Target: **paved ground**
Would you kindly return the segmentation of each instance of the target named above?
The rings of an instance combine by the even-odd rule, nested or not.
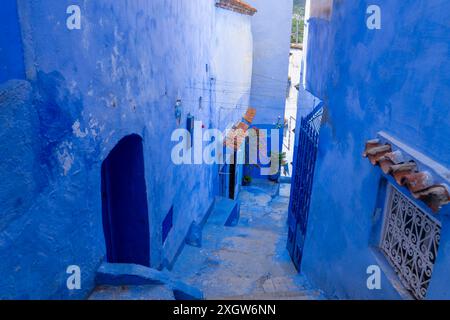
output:
[[[98,286],[90,295],[88,299],[91,300],[165,300],[175,300],[172,290],[163,285],[153,285],[131,286],[127,286]]]
[[[287,233],[286,223],[289,200],[289,191],[290,185],[282,185],[278,193],[278,186],[268,182],[254,182],[253,186],[245,187],[240,195],[241,205],[241,218],[239,224],[235,227],[226,227],[219,223],[214,223],[213,216],[204,228],[202,248],[186,246],[179,258],[172,273],[181,280],[198,288],[203,291],[206,299],[247,299],[254,300],[277,299],[293,299],[297,300],[312,299],[321,299],[322,295],[317,290],[312,290],[304,277],[298,275],[285,248]]]

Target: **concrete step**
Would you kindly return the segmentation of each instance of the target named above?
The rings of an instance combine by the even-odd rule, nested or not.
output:
[[[108,286],[105,285],[96,287],[87,300],[165,300],[175,300],[174,294],[172,289],[164,285],[153,285],[131,286],[124,285],[122,286]]]
[[[222,197],[216,197],[213,210],[207,222],[210,223],[225,226],[235,226],[238,224],[240,216],[240,202],[238,201]]]
[[[258,301],[281,300],[321,300],[322,295],[320,291],[312,290],[306,290],[302,291],[292,292],[293,291],[285,292],[268,292],[270,293],[265,292],[257,293],[249,295],[231,296],[227,297],[208,297],[208,300],[235,300],[239,301],[243,300]]]
[[[202,246],[204,228],[208,226],[218,226],[235,227],[239,223],[240,215],[240,202],[238,201],[218,196],[217,196],[214,201],[213,205],[210,211],[204,219],[204,220],[199,223],[193,222],[186,237],[185,241],[187,245],[199,248],[203,247]]]
[[[171,290],[174,300],[203,300],[203,294],[200,290],[174,278],[170,273],[160,271],[139,265],[129,264],[117,264],[103,263],[97,271],[96,278],[96,282],[99,292],[96,296],[103,296],[99,293],[104,292],[110,293],[112,297],[122,293],[125,295],[135,296],[135,292],[144,296],[152,296],[157,297],[160,293],[162,300],[168,297],[167,290]]]

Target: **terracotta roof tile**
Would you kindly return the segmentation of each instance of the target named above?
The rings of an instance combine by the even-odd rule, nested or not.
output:
[[[391,166],[389,173],[405,172],[406,171],[411,172],[417,170],[417,164],[414,162],[416,161],[409,161],[411,162],[402,163],[394,165]]]
[[[249,15],[253,16],[257,11],[256,8],[253,7],[243,1],[239,0],[220,0],[216,3],[216,7],[217,7],[229,10],[243,14]]]
[[[239,150],[247,135],[250,126],[242,121],[237,124],[230,130],[228,131],[227,135],[224,140],[224,145],[236,151]],[[256,114],[256,109],[252,108],[248,108],[244,118],[247,122],[251,123]],[[246,117],[249,119],[247,121]]]
[[[392,165],[393,166],[404,162],[404,157],[401,151],[397,151],[393,152],[387,153],[385,155],[378,159],[378,163],[380,166],[383,172],[386,174],[390,173]]]
[[[400,151],[396,151],[394,152],[388,153],[384,156],[393,162],[395,164],[399,164],[405,162],[405,158],[402,152]]]
[[[245,115],[244,114],[244,118],[247,122],[252,123],[256,115],[256,109],[254,108],[248,108],[248,109]]]
[[[432,175],[428,172],[416,172],[418,173],[413,173],[405,176],[403,181],[405,185],[409,188],[409,190],[413,193],[419,192],[429,188],[434,185],[434,183]]]
[[[412,170],[402,170],[398,171],[392,172],[391,173],[397,183],[402,186],[405,186],[406,180],[405,182],[405,177],[409,175],[415,171]]]
[[[390,171],[393,164],[394,164],[391,160],[387,158],[383,158],[378,161],[380,166],[382,170],[385,174],[389,174]]]
[[[239,130],[247,131],[249,129],[249,125],[246,124],[242,122],[241,122],[237,125],[236,129],[241,129]]]
[[[375,140],[370,140],[366,142],[365,150],[363,154],[363,157],[367,158],[368,156],[369,151],[374,148],[381,146],[379,139],[373,139]]]
[[[420,171],[416,161],[406,161],[405,157],[401,151],[392,152],[392,146],[389,144],[382,145],[378,139],[367,141],[363,156],[369,159],[373,166],[379,166],[385,174],[390,174],[399,185],[407,187],[414,197],[426,203],[434,212],[438,212],[442,207],[450,202],[450,192],[448,186],[441,184],[436,184],[431,173],[424,171]]]
[[[245,139],[246,133],[241,130],[231,130],[229,135],[226,137],[225,141],[225,145],[230,148],[235,150],[235,151],[239,150],[241,146]]]
[[[364,157],[368,157],[372,164],[374,165],[378,164],[379,159],[380,159],[388,153],[392,152],[392,148],[390,144],[382,145],[381,145],[377,144],[379,145],[374,145],[368,148],[365,149],[367,150],[363,153]]]
[[[441,185],[437,185],[429,188],[425,190],[415,193],[413,193],[414,197],[423,201],[435,212],[437,212],[446,204],[450,203],[450,194],[447,186]]]
[[[381,146],[380,140],[378,139],[374,139],[372,140],[368,140],[366,143],[366,147],[365,152],[366,152],[370,149],[374,147]]]

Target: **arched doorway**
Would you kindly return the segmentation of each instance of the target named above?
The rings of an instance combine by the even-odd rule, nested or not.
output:
[[[102,164],[102,204],[103,224],[107,253],[107,261],[111,263],[129,263],[150,266],[150,237],[144,162],[142,138],[137,135],[131,135],[122,139],[111,152]]]

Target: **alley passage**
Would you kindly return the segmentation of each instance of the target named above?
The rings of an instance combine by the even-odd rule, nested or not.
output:
[[[245,187],[240,194],[241,208],[241,217],[237,227],[226,227],[211,216],[203,232],[203,241],[202,248],[186,246],[178,260],[172,274],[182,281],[202,290],[206,299],[248,299],[252,300],[283,299],[303,300],[308,299],[322,299],[320,292],[311,289],[304,277],[298,275],[285,248],[286,244],[287,230],[286,224],[289,201],[290,185],[286,184],[279,186],[268,181],[255,182],[249,187]]]

